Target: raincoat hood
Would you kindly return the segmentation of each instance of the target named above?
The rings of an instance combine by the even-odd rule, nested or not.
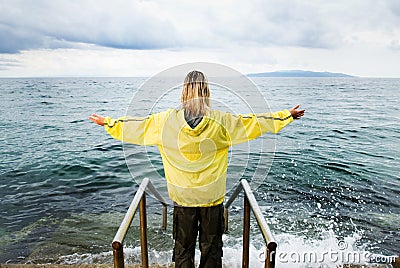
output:
[[[201,121],[193,128],[188,124],[185,118],[184,114],[184,110],[179,110],[178,113],[178,118],[180,122],[180,123],[183,127],[182,126],[182,131],[183,131],[189,135],[192,136],[199,136],[204,130],[204,129],[208,127],[208,124],[210,120],[210,117],[206,115],[204,116],[203,117]]]

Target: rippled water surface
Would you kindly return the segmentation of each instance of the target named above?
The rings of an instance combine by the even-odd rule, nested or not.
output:
[[[146,79],[140,78],[72,78],[0,79],[1,152],[0,171],[0,262],[47,263],[107,263],[112,262],[111,242],[137,187],[126,165],[121,143],[108,136],[102,128],[90,123],[87,118],[93,112],[116,117],[123,115],[134,93]],[[297,250],[305,247],[319,252],[340,240],[346,241],[352,250],[387,255],[399,255],[400,237],[399,117],[400,79],[328,78],[253,78],[274,110],[289,108],[298,102],[307,110],[305,118],[292,124],[275,137],[277,141],[274,161],[266,180],[254,193],[282,250]],[[160,231],[161,219],[160,206],[149,198],[149,233],[150,255],[152,262],[169,263],[172,248],[171,215],[167,231]],[[240,257],[242,197],[234,205],[231,217],[230,234],[224,237],[226,261]],[[140,257],[138,246],[138,221],[136,217],[126,242],[129,262],[137,262]],[[257,253],[264,245],[254,221],[252,227],[252,262],[257,263]],[[145,177],[150,168],[140,164],[144,155],[129,155],[139,160],[134,172]],[[236,160],[231,162],[228,179],[236,180],[234,169],[242,164]],[[152,162],[162,172],[159,155],[151,152]],[[267,135],[264,139],[274,138]]]

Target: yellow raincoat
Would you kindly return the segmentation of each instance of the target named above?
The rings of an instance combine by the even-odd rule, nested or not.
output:
[[[271,113],[236,115],[226,112],[214,110],[208,113],[195,128],[191,128],[186,122],[183,110],[168,109],[169,110],[151,115],[147,117],[124,117],[116,120],[106,117],[104,126],[106,131],[114,138],[124,142],[142,145],[157,145],[161,154],[170,198],[179,205],[190,207],[208,207],[218,205],[224,201],[226,186],[226,176],[228,160],[228,150],[230,146],[254,139],[266,132],[277,133],[294,119],[288,110]]]

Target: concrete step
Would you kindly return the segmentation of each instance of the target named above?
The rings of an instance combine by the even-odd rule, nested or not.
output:
[[[113,264],[77,264],[73,265],[59,264],[0,264],[0,268],[113,268]],[[174,265],[165,266],[155,265],[151,265],[150,268],[174,268]],[[126,264],[125,267],[128,268],[139,268],[142,266],[139,264]]]
[[[113,264],[77,264],[73,265],[59,264],[0,264],[0,268],[113,268]],[[350,264],[346,264],[339,267],[348,268],[387,268],[391,267],[396,268],[400,268],[400,258],[397,258],[395,262],[391,264],[372,264],[366,265]],[[172,268],[176,267],[172,264],[168,265],[150,265],[149,268]],[[139,264],[126,264],[125,267],[128,268],[139,268],[142,266]],[[323,267],[325,266],[320,266]]]

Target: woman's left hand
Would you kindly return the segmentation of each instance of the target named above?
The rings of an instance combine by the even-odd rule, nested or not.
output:
[[[300,119],[303,115],[304,117],[304,114],[305,110],[303,109],[304,110],[299,110],[297,109],[301,106],[300,105],[296,105],[296,106],[289,110],[289,111],[294,119]]]

